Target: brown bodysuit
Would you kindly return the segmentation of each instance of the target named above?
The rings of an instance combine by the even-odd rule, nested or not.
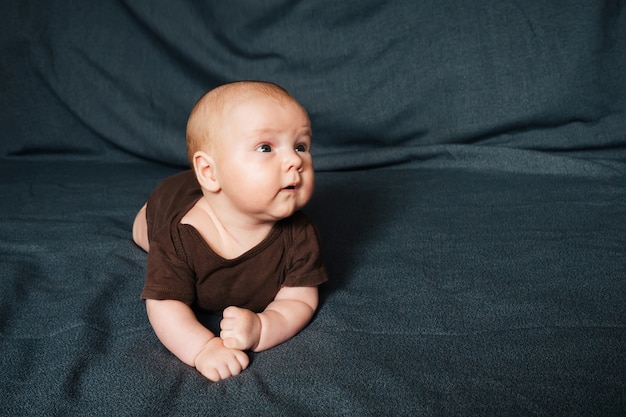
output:
[[[264,240],[248,251],[234,259],[226,259],[216,254],[193,226],[179,222],[203,194],[193,172],[189,170],[166,178],[154,191],[148,200],[146,213],[148,227],[149,249],[145,287],[141,295],[142,299],[174,299],[204,310],[220,313],[224,308],[232,305],[260,312],[273,300],[281,287],[317,286],[328,279],[321,257],[318,232],[305,213],[296,212],[291,217],[278,221]]]

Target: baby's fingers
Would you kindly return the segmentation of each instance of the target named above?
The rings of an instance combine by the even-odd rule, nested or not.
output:
[[[247,368],[249,364],[249,358],[247,354],[244,352],[239,350],[235,352],[235,358],[236,360],[239,364],[238,369],[239,369],[238,373],[239,373]]]
[[[243,352],[238,350],[234,350],[231,358],[218,369],[221,379],[225,379],[239,374],[245,369],[246,369],[249,363],[249,359],[247,355]]]
[[[233,349],[242,350],[246,350],[247,346],[243,343],[243,341],[235,337],[225,337],[225,332],[221,332],[221,336],[223,340],[223,345],[228,348]]]
[[[225,359],[225,361],[216,363],[213,366],[209,366],[198,368],[201,374],[213,382],[216,382],[239,374],[249,366],[249,358],[243,351],[233,351],[231,356]]]
[[[239,317],[240,315],[240,311],[241,309],[235,306],[230,306],[225,309],[224,308],[223,315],[222,313],[224,319],[235,319]]]
[[[241,319],[241,313],[239,312],[239,308],[231,306],[225,309],[223,313],[223,317],[220,323],[220,329],[223,331],[232,331],[236,330],[239,323]]]
[[[217,382],[223,379],[219,371],[215,368],[211,368],[209,369],[199,369],[200,373],[206,378],[213,382]]]

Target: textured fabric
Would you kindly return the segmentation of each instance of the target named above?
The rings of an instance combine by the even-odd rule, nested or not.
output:
[[[143,285],[146,254],[131,242],[130,231],[134,215],[157,184],[176,170],[161,166],[142,164],[40,163],[6,162],[0,172],[0,279],[0,365],[1,415],[337,415],[362,416],[401,415],[620,416],[626,409],[626,360],[623,353],[626,345],[626,176],[614,172],[579,175],[522,173],[434,168],[318,173],[316,193],[306,210],[320,230],[330,281],[320,287],[321,301],[316,317],[304,331],[283,345],[252,356],[252,365],[239,376],[213,385],[162,348],[152,331],[138,295]]]
[[[0,339],[0,416],[160,415],[427,416],[626,416],[626,199],[626,3],[615,0],[476,0],[214,1],[116,0],[0,0]],[[186,166],[184,128],[192,105],[208,88],[235,79],[264,79],[285,86],[309,111],[313,125],[317,192],[305,210],[319,229],[329,281],[320,286],[320,306],[310,325],[283,345],[251,356],[251,366],[237,377],[213,384],[169,353],[153,334],[140,299],[148,256],[131,241],[132,219],[158,183]],[[221,317],[202,313],[201,321],[214,331]]]
[[[203,194],[192,170],[187,170],[163,180],[148,199],[146,213],[150,248],[147,258],[146,282],[141,297],[145,299],[174,299],[201,309],[220,313],[227,307],[232,305],[260,312],[264,310],[282,287],[317,286],[328,280],[321,257],[318,233],[308,217],[299,211],[292,216],[276,223],[266,238],[235,259],[225,259],[216,253],[193,226],[180,223],[183,217]]]
[[[5,58],[0,65],[0,119],[8,138],[20,138],[0,142],[0,155],[34,155],[64,152],[83,158],[129,154],[185,166],[184,127],[193,103],[207,90],[223,82],[242,79],[258,79],[276,82],[289,90],[308,110],[312,120],[318,165],[327,169],[341,168],[350,163],[350,157],[326,161],[326,155],[383,148],[390,159],[411,158],[416,146],[448,144],[466,144],[570,152],[586,149],[585,157],[626,160],[626,15],[623,2],[609,0],[545,1],[480,0],[415,1],[411,0],[288,1],[274,0],[259,2],[236,0],[225,2],[144,0],[124,1],[106,0],[87,5],[81,0],[3,1],[0,43]]]

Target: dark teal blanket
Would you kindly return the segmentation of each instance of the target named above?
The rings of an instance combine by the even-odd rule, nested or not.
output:
[[[118,1],[0,1],[0,414],[10,416],[126,415],[513,416],[621,416],[626,414],[626,5],[618,1],[356,1]],[[306,211],[319,227],[330,281],[322,286],[320,307],[311,324],[289,342],[251,357],[251,366],[237,377],[213,384],[169,353],[154,336],[140,298],[147,256],[130,239],[134,215],[161,178],[186,168],[184,129],[190,108],[204,91],[226,81],[260,78],[284,85],[309,111],[313,126],[317,187]],[[217,317],[202,317],[212,327]]]

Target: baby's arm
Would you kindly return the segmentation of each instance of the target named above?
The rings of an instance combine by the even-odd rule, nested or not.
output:
[[[180,301],[172,300],[149,300],[146,303],[147,312],[151,325],[163,345],[182,361],[191,366],[195,366],[200,373],[212,381],[217,381],[238,374],[248,366],[249,362],[248,356],[240,350],[225,347],[221,338],[217,337],[199,322],[190,307]]]
[[[282,287],[274,299],[262,313],[256,314],[249,310],[233,307],[229,307],[224,310],[224,317],[221,323],[221,335],[225,346],[242,350],[250,349],[257,352],[271,348],[293,337],[309,323],[318,305],[318,287]]]
[[[146,204],[144,204],[137,214],[133,224],[132,232],[133,238],[136,244],[147,252],[149,251],[149,247],[147,227],[146,210]]]

